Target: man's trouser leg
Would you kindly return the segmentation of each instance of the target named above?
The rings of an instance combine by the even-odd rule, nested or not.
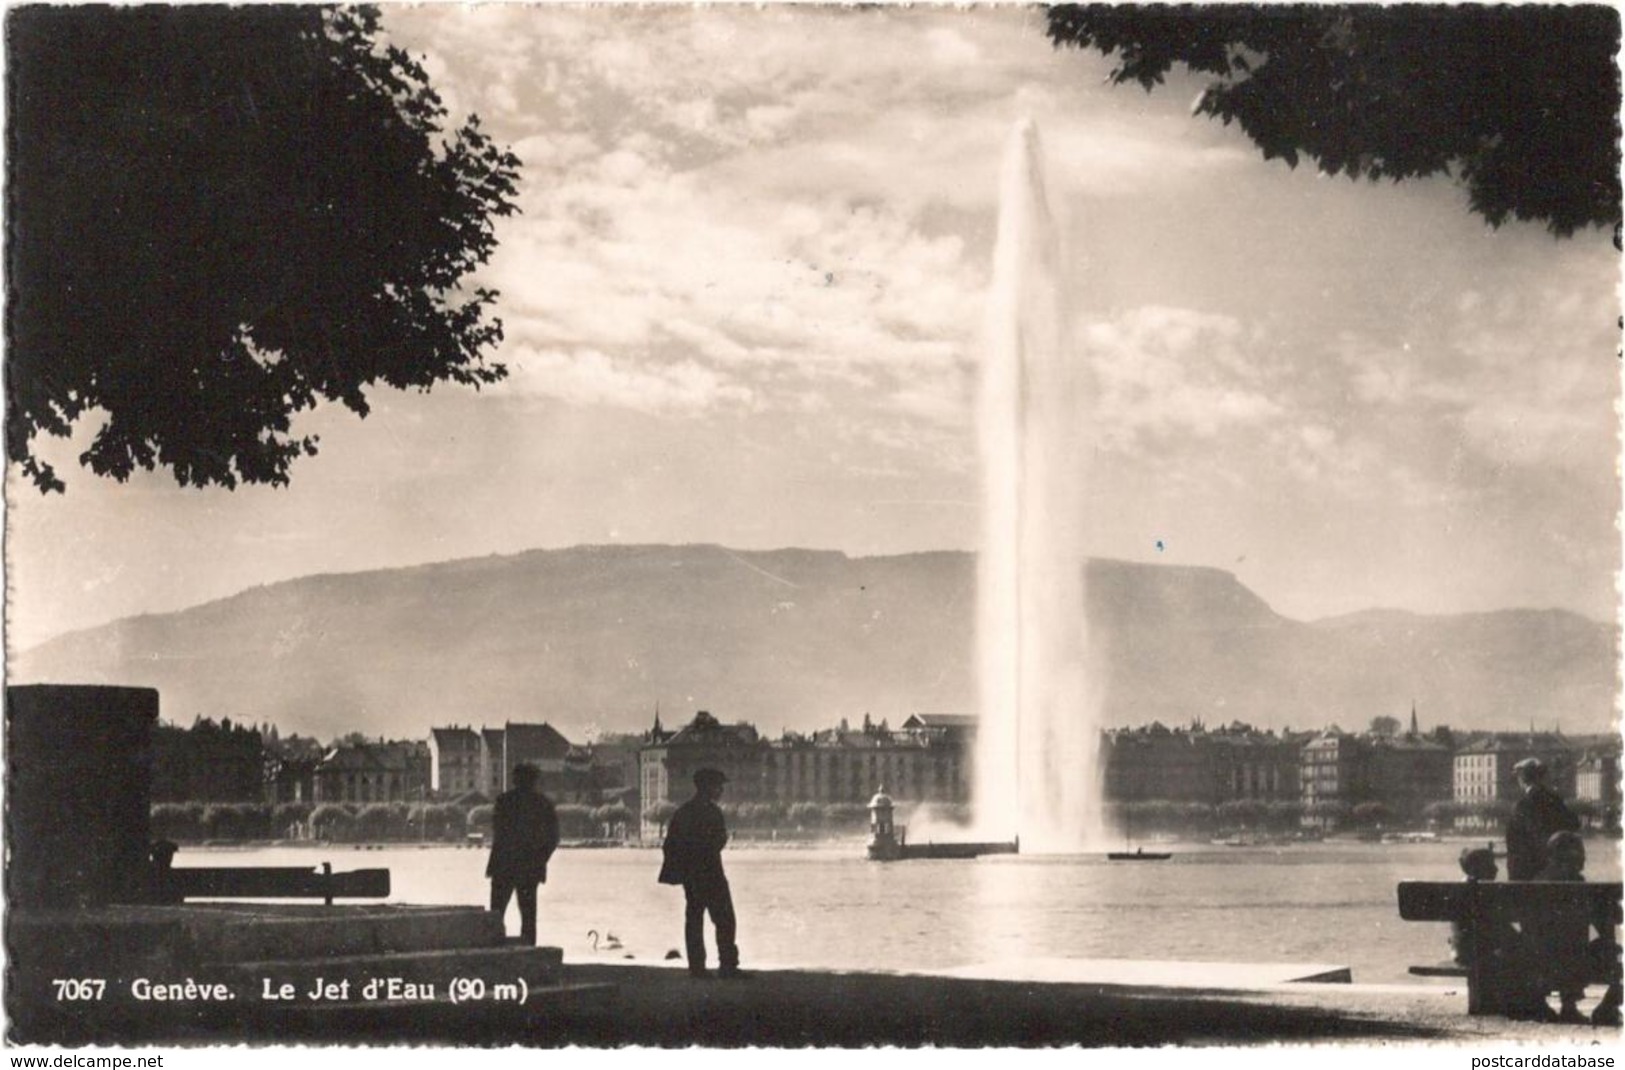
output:
[[[509,878],[502,876],[491,876],[490,912],[497,913],[504,922],[505,933],[505,916],[507,905],[515,890],[515,885]]]
[[[537,935],[537,884],[529,881],[521,881],[514,887],[521,921],[520,936],[521,941],[528,945],[535,945]]]
[[[716,930],[720,970],[727,971],[738,969],[739,964],[739,953],[736,941],[737,923],[729,885],[726,878],[721,878],[708,892],[707,907]]]
[[[704,919],[707,902],[701,886],[696,883],[690,882],[683,885],[685,894],[685,938],[688,966],[691,973],[702,973],[706,967],[706,952],[704,940]]]

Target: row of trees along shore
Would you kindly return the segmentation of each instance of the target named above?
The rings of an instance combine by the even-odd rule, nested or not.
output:
[[[867,828],[869,817],[866,803],[793,802],[752,802],[720,804],[731,831],[750,837],[814,837],[826,835],[851,835],[861,833]],[[972,809],[966,804],[934,803],[923,805],[923,810],[935,821],[955,825],[969,825]],[[677,808],[677,804],[663,801],[644,808],[644,820],[662,831]],[[911,808],[907,803],[901,805],[901,814],[907,815]]]
[[[304,839],[335,842],[464,842],[472,835],[489,836],[493,810],[490,803],[455,801],[419,803],[158,803],[152,809],[152,836],[184,843]],[[1133,829],[1136,834],[1208,835],[1241,831],[1294,832],[1308,823],[1339,829],[1449,828],[1461,817],[1482,828],[1500,828],[1511,814],[1511,801],[1432,802],[1414,816],[1399,815],[1383,802],[1305,804],[1297,801],[1232,800],[1217,804],[1157,800],[1106,804],[1107,823]],[[729,827],[743,839],[787,839],[858,835],[867,827],[867,807],[857,803],[723,803]],[[565,840],[636,839],[637,817],[624,802],[596,806],[563,802],[556,807]],[[968,825],[972,816],[968,804],[938,804],[916,810],[903,803],[899,816],[904,823],[929,817],[934,825]],[[663,801],[645,809],[642,818],[662,834],[677,805]],[[1584,821],[1603,816],[1586,799],[1570,803]]]
[[[1136,833],[1204,833],[1248,831],[1289,832],[1310,825],[1338,830],[1405,829],[1447,829],[1463,818],[1480,827],[1502,827],[1513,811],[1512,799],[1472,801],[1437,800],[1409,812],[1375,800],[1351,803],[1340,799],[1308,803],[1297,800],[1229,800],[1216,804],[1162,800],[1150,800],[1107,804],[1108,821],[1131,826]],[[1603,816],[1594,802],[1573,799],[1568,805],[1584,820]]]
[[[472,835],[490,835],[493,806],[488,802],[258,803],[193,801],[156,803],[151,810],[151,835],[176,842],[235,841],[306,839],[339,842],[462,842]],[[752,838],[861,834],[869,816],[864,804],[800,803],[723,803],[730,829]],[[637,815],[623,802],[594,806],[572,803],[557,804],[561,835],[565,840],[637,838]],[[642,817],[663,831],[677,805],[665,802],[648,807]],[[968,823],[969,808],[962,805],[932,806],[933,816],[952,823]]]
[[[151,810],[151,836],[181,842],[307,839],[340,842],[460,842],[472,835],[490,835],[493,809],[490,803],[435,802],[423,803],[211,803],[157,803]],[[567,839],[622,838],[636,820],[631,809],[622,803],[593,806],[565,803],[557,806],[562,836]]]

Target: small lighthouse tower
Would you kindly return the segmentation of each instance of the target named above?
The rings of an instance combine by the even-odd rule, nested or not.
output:
[[[871,834],[867,847],[867,857],[871,860],[885,861],[898,860],[902,855],[901,846],[894,823],[894,804],[882,785],[868,804]]]

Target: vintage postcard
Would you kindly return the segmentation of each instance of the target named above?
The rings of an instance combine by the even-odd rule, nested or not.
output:
[[[6,1042],[20,1048],[303,1047],[336,1060],[353,1045],[495,1048],[1089,1048],[1181,1061],[1194,1047],[1618,1048],[1619,1038],[1620,12],[1611,6],[422,5],[10,5],[6,10]]]

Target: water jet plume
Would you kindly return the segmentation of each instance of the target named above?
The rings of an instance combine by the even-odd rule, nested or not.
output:
[[[1084,610],[1083,481],[1079,444],[1083,413],[1080,371],[1070,347],[1064,262],[1045,190],[1042,144],[1035,123],[1024,118],[1010,135],[1001,172],[999,225],[985,327],[977,414],[983,497],[983,534],[978,566],[978,656],[979,715],[975,802],[978,831],[995,840],[1020,835],[1023,853],[1080,851],[1102,840],[1097,772],[1098,710],[1086,672],[1087,629]]]

